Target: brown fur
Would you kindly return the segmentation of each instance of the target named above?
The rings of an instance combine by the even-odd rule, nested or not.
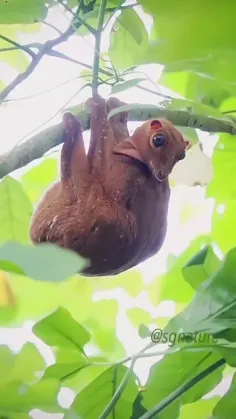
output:
[[[68,113],[64,115],[65,138],[61,154],[61,179],[48,190],[36,209],[32,221],[30,233],[33,243],[51,242],[63,247],[72,249],[91,261],[91,266],[83,271],[84,275],[95,276],[117,274],[134,266],[155,254],[162,245],[166,234],[169,197],[169,188],[168,177],[173,167],[188,145],[181,134],[170,122],[163,120],[146,122],[137,129],[131,137],[128,136],[127,121],[127,113],[119,114],[107,121],[108,111],[122,105],[118,99],[110,98],[106,103],[102,98],[98,97],[89,102],[91,113],[91,140],[87,157],[84,148],[81,126],[74,116]],[[165,146],[154,149],[151,140],[153,135],[160,132],[165,135],[166,141]],[[162,176],[164,180],[160,182],[160,170]]]

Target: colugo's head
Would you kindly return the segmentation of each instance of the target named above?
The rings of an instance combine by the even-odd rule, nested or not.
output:
[[[186,150],[189,146],[189,142],[185,140],[180,132],[169,121],[160,119],[160,120],[153,119],[146,122],[136,129],[132,136],[117,145],[113,151],[117,154],[122,154],[131,157],[144,163],[151,171],[158,181],[163,181],[169,176],[175,164],[179,161],[184,159]]]

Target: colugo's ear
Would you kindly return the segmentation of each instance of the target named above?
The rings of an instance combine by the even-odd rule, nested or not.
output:
[[[160,120],[152,120],[150,121],[151,129],[156,130],[160,129],[162,126],[162,124]]]
[[[116,146],[113,151],[116,154],[120,154],[125,155],[132,158],[140,161],[144,163],[144,161],[140,155],[138,151],[134,145],[130,140],[125,140],[116,145]]]
[[[188,140],[184,140],[186,146],[186,150],[190,149],[192,147],[192,143],[189,141]]]

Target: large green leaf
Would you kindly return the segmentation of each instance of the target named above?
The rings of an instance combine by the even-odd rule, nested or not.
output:
[[[29,243],[29,228],[31,217],[33,212],[33,208],[31,203],[28,198],[18,181],[7,175],[0,184],[0,244],[8,240],[13,240],[22,243]]]
[[[99,7],[99,3],[98,5],[95,5],[94,10],[90,12],[86,13],[81,16],[84,22],[85,21],[91,27],[96,30],[98,26]],[[89,35],[90,33],[88,29],[83,25],[81,25],[77,31],[78,35],[82,36]],[[112,12],[106,11],[104,15],[104,25],[105,25],[109,18]],[[76,0],[77,2],[78,5],[78,1]],[[75,0],[71,0],[73,1]]]
[[[18,49],[7,51],[1,51],[1,49],[10,48],[12,47],[12,44],[0,38],[0,61],[9,65],[15,69],[19,71],[24,71],[28,64],[31,57],[22,50]],[[19,31],[18,26],[20,25],[0,25],[0,33],[4,36],[16,42],[18,41],[17,36]]]
[[[54,182],[58,180],[58,160],[54,158],[46,158],[42,163],[34,167],[28,171],[22,176],[21,181],[22,185],[26,191],[28,195],[33,202],[38,202],[47,188]]]
[[[57,399],[60,386],[59,381],[50,379],[52,380],[42,380],[35,384],[30,386],[20,382],[15,381],[1,387],[0,388],[0,414],[4,417],[8,417],[18,419],[18,413],[20,414],[24,412],[29,413],[33,409],[39,409],[50,412],[61,412],[64,410],[59,407]]]
[[[157,403],[162,401],[173,392],[177,390],[180,386],[191,379],[211,365],[220,359],[219,354],[213,353],[206,351],[198,353],[196,353],[181,351],[171,354],[165,355],[163,359],[152,366],[146,386],[146,390],[143,396],[143,405],[148,409],[153,408]],[[210,391],[219,383],[222,378],[222,368],[215,371],[182,395],[182,396],[168,406],[158,415],[158,419],[176,419],[180,410],[181,404],[192,403],[197,400]]]
[[[116,84],[112,87],[111,92],[112,94],[116,94],[123,91],[133,87],[135,87],[141,82],[147,80],[144,78],[137,78],[129,80],[119,83]]]
[[[42,22],[46,18],[47,12],[46,2],[42,1],[34,0],[9,0],[5,1],[0,1],[0,23],[9,24],[22,23],[26,24],[33,23],[37,20]]]
[[[185,265],[182,270],[183,275],[185,279],[193,288],[193,289],[197,290],[201,283],[207,279],[216,272],[220,265],[220,261],[214,252],[212,246],[207,246],[202,249],[193,256]]]
[[[6,417],[15,418],[24,418],[24,414],[29,413],[30,410],[37,408],[53,412],[60,412],[61,410],[58,404],[57,399],[59,388],[59,383],[55,380],[42,380],[38,382],[38,375],[45,369],[45,361],[34,345],[30,343],[26,343],[18,354],[13,354],[7,346],[0,346],[0,367],[1,371],[0,386],[0,415]]]
[[[210,183],[207,187],[207,197],[214,197],[218,201],[224,201],[230,199],[236,199],[236,182],[235,177],[231,175],[236,172],[236,144],[233,136],[226,134],[221,134],[218,141],[213,153],[212,160],[214,167],[214,177]]]
[[[87,261],[71,250],[61,248],[50,243],[43,243],[36,246],[24,245],[14,242],[8,242],[0,246],[0,269],[11,272],[25,275],[37,280],[52,281],[62,281],[76,273],[80,272],[87,265]]]
[[[166,99],[159,103],[167,109],[177,110],[188,111],[191,113],[199,115],[204,115],[221,120],[230,121],[231,123],[231,117],[223,114],[217,109],[214,108],[210,106],[184,99],[172,98],[174,99],[169,100]]]
[[[212,239],[215,240],[223,252],[226,252],[236,245],[236,227],[235,220],[236,202],[236,198],[228,201],[223,205],[216,205],[213,213],[212,220]],[[227,182],[228,184],[231,182]]]
[[[55,364],[49,366],[45,371],[44,378],[56,378],[62,382],[66,382],[66,385],[68,385],[67,380],[73,378],[77,374],[84,368],[86,368],[91,365],[81,352],[77,351],[67,350],[63,349],[63,350],[58,351],[58,356],[56,356],[56,360]]]
[[[0,383],[0,387],[10,382],[15,381],[21,381],[25,383],[32,383],[37,381],[37,376],[34,374],[37,372],[43,371],[45,367],[45,362],[41,355],[37,349],[34,345],[30,343],[26,343],[18,354],[13,354],[8,347],[4,345],[0,346],[0,362],[1,372]]]
[[[181,412],[179,418],[180,419],[187,419],[191,418],[196,419],[194,418],[201,419],[210,419],[212,412],[213,409],[219,399],[220,398],[216,396],[206,400],[202,399],[197,401],[197,402],[191,404],[187,404],[183,406],[182,405]]]
[[[143,278],[142,274],[139,270],[135,268],[124,272],[116,276],[101,277],[97,277],[93,279],[94,286],[97,291],[101,291],[105,289],[107,290],[120,288],[125,290],[129,295],[131,297],[135,297],[142,291],[143,287]]]
[[[226,394],[219,401],[215,407],[213,411],[213,418],[216,419],[233,419],[235,416],[235,407],[236,387],[236,374],[235,374],[232,381],[230,388]]]
[[[114,66],[118,69],[123,70],[138,64],[143,61],[143,56],[147,47],[148,43],[148,34],[146,30],[145,26],[141,19],[136,12],[132,9],[125,9],[117,18],[114,24],[110,37],[109,56]]]
[[[60,306],[66,308],[77,321],[83,324],[86,318],[91,316],[91,310],[93,309],[94,303],[92,299],[93,289],[93,284],[90,278],[81,277],[77,275],[65,281],[59,283],[40,281],[32,281],[32,279],[22,276],[11,275],[11,286],[15,302],[14,307],[9,308],[3,308],[0,312],[0,323],[5,324],[11,322],[14,317],[14,324],[20,325],[25,321],[29,319],[36,320],[48,314]]]
[[[236,247],[228,253],[217,271],[208,279],[201,284],[195,296],[189,305],[181,313],[171,320],[167,326],[166,331],[177,332],[181,329],[184,332],[196,332],[205,331],[212,334],[232,328],[236,329],[236,324],[235,320],[236,314],[236,301],[235,297],[236,293]]]
[[[118,366],[114,366],[108,369],[80,392],[75,399],[67,415],[64,417],[69,419],[72,412],[85,419],[91,419],[98,418],[107,406],[118,387],[128,370],[128,368],[122,365]],[[115,408],[115,415],[122,419],[130,418],[132,414],[133,403],[138,393],[138,389],[135,380],[135,374],[131,373],[128,383],[124,391]]]
[[[83,328],[80,324],[76,322],[67,310],[61,307],[49,315],[38,322],[34,325],[33,330],[34,334],[42,339],[45,343],[49,345],[54,346],[61,348],[77,350],[79,352],[85,355],[83,348],[85,344],[89,342],[90,338],[90,335],[87,330]]]
[[[221,103],[224,99],[230,95],[230,88],[227,89],[224,85],[220,85],[220,83],[211,78],[200,75],[192,72],[181,71],[179,72],[163,72],[160,78],[158,83],[171,89],[175,92],[188,99],[213,107],[218,108]]]
[[[158,304],[162,300],[173,300],[176,302],[185,303],[190,301],[194,294],[194,292],[188,283],[184,279],[182,272],[182,268],[185,263],[198,251],[211,241],[210,237],[204,236],[200,236],[191,242],[189,247],[177,258],[175,263],[171,268],[165,275],[159,276],[152,282],[148,288],[148,291],[150,299],[154,305]]]
[[[101,353],[106,355],[110,362],[115,362],[121,358],[125,357],[125,351],[123,346],[117,337],[117,332],[115,327],[117,316],[119,306],[117,301],[113,299],[114,300],[102,300],[97,302],[93,302],[90,313],[87,318],[84,322],[85,326],[88,327],[92,335],[92,340],[91,344],[95,345],[100,349]]]
[[[229,0],[226,8],[223,2],[196,0],[190,2],[187,0],[181,0],[177,2],[174,0],[154,2],[153,0],[139,0],[145,11],[154,15],[154,24],[152,33],[152,37],[156,42],[151,49],[151,56],[149,59],[162,64],[175,64],[175,68],[171,71],[179,71],[192,69],[200,73],[217,75],[222,79],[233,82],[235,78],[235,73],[236,55],[234,46],[236,41],[236,35],[234,29],[234,16],[236,12],[236,5],[234,0]],[[219,31],[219,21],[223,32],[223,36]],[[230,61],[231,56],[231,65],[228,66],[224,64]],[[191,43],[187,41],[191,39]],[[211,18],[209,22],[209,15]]]

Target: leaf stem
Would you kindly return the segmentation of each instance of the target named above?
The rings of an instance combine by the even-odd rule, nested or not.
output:
[[[99,69],[99,65],[101,42],[101,37],[103,29],[103,25],[106,8],[107,0],[101,0],[98,19],[98,25],[95,37],[95,49],[94,54],[93,69],[92,90],[92,96],[94,97],[97,95],[98,91],[98,81]]]
[[[106,419],[110,414],[113,410],[116,404],[120,398],[125,388],[128,383],[130,377],[133,372],[133,369],[136,359],[133,359],[131,365],[126,374],[124,378],[117,389],[113,397],[110,402],[107,406],[103,412],[99,417],[99,419]]]

